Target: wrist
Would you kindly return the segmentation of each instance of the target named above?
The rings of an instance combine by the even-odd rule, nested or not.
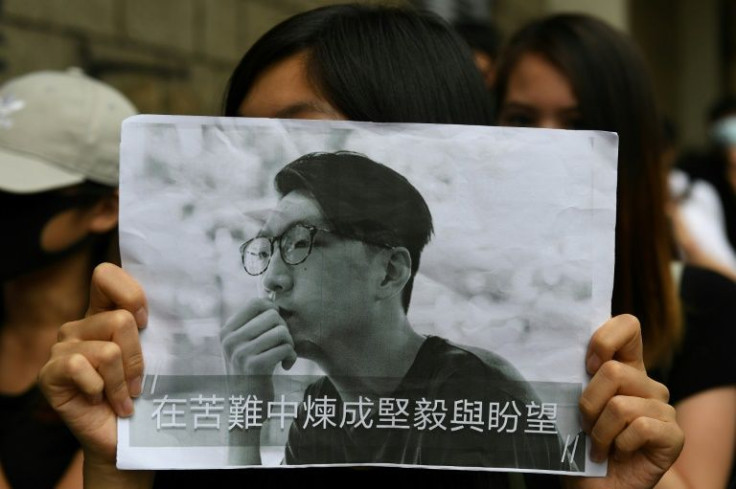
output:
[[[116,467],[115,462],[108,459],[85,454],[84,467],[83,472],[85,489],[140,489],[152,487],[155,472],[151,471],[144,471],[120,470]]]

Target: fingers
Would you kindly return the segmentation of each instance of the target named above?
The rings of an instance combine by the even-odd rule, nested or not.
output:
[[[235,352],[232,362],[239,367],[240,371],[248,375],[270,375],[277,363],[284,362],[296,355],[292,346],[288,344],[281,344],[274,347],[256,354],[242,354],[238,351]]]
[[[253,342],[258,338],[272,330],[277,329],[277,333],[285,341],[293,344],[284,320],[274,309],[269,309],[262,312],[245,323],[241,323],[238,329],[236,329],[226,334],[221,333],[221,338],[222,346],[226,356],[230,358],[235,350],[245,344]],[[261,344],[261,349],[267,348],[270,344],[266,341]]]
[[[126,396],[117,396],[107,385],[121,385],[122,370],[117,367],[116,354],[109,349],[98,352],[98,345],[92,346],[90,350],[78,347],[86,345],[86,342],[67,342],[54,345],[51,358],[42,369],[39,375],[39,384],[51,406],[55,409],[84,448],[85,455],[96,455],[108,465],[114,466],[117,439],[116,416],[127,416],[132,414],[132,405],[126,404]],[[104,395],[110,395],[108,399],[104,401]]]
[[[594,375],[602,365],[610,360],[616,360],[644,372],[643,352],[640,323],[636,317],[625,314],[611,318],[598,329],[591,338],[586,356],[586,367],[589,374]]]
[[[644,398],[666,403],[669,398],[669,392],[665,386],[651,379],[643,372],[631,366],[615,361],[609,361],[602,366],[591,380],[581,396],[579,404],[580,410],[583,415],[583,427],[592,427],[596,422],[606,407],[615,397],[620,395]]]
[[[633,420],[624,431],[619,434],[615,441],[615,450],[613,456],[618,460],[625,460],[642,450],[648,450],[649,458],[662,472],[667,471],[681,451],[684,445],[684,434],[675,421],[674,408],[672,414],[663,419],[656,417],[649,417],[641,416]]]
[[[117,415],[125,417],[131,415],[133,411],[133,407],[127,374],[124,368],[122,349],[115,343],[107,341],[86,341],[82,342],[67,342],[55,344],[53,355],[57,358],[61,375],[66,375],[71,383],[87,396],[91,403],[95,404],[101,401],[103,391],[109,403]]]
[[[268,301],[256,300],[251,303],[228,322],[221,333],[222,346],[226,357],[233,365],[237,366],[239,372],[247,374],[270,374],[280,361],[285,368],[290,368],[296,359],[293,340],[284,320],[274,308],[273,304]],[[254,312],[258,314],[253,317]]]
[[[220,333],[223,350],[226,357],[232,365],[236,366],[239,372],[247,374],[271,374],[277,363],[281,362],[283,367],[287,369],[291,367],[297,358],[292,337],[284,320],[279,314],[273,302],[265,299],[256,299],[251,301],[225,324]]]
[[[621,315],[610,319],[595,332],[590,342],[586,358],[586,368],[593,377],[581,396],[579,405],[583,418],[583,426],[590,435],[593,443],[591,454],[594,460],[604,460],[613,443],[619,443],[619,437],[629,430],[633,423],[641,425],[644,419],[662,422],[675,418],[672,408],[666,404],[669,398],[669,393],[666,387],[648,377],[644,365],[640,323],[633,315]],[[626,446],[633,446],[634,442],[628,442]]]
[[[593,447],[590,455],[597,461],[605,459],[612,445],[625,430],[640,418],[649,418],[662,421],[674,420],[674,409],[667,404],[669,393],[665,386],[649,378],[643,370],[611,359],[602,365],[593,377],[581,396],[579,405],[583,420],[583,427],[591,436]]]
[[[293,347],[286,357],[281,362],[282,368],[285,370],[289,370],[293,367],[296,362],[298,358],[297,353]]]
[[[119,357],[120,368],[127,385],[125,394],[134,397],[140,395],[144,363],[138,330],[137,321],[128,310],[120,310],[101,312],[82,320],[64,324],[59,331],[59,337],[60,343],[56,346],[59,350],[64,352],[74,349],[81,353],[89,353],[93,358],[97,358],[85,343],[100,345],[109,344],[104,352],[113,356],[112,347],[117,351],[114,356]]]
[[[614,396],[606,405],[595,424],[590,431],[590,435],[592,442],[592,459],[601,461],[605,459],[610,450],[611,446],[615,441],[617,448],[622,442],[628,451],[634,451],[642,446],[635,447],[634,439],[629,439],[634,435],[628,434],[626,440],[621,440],[617,438],[627,432],[629,426],[633,423],[641,423],[648,419],[666,422],[674,420],[675,413],[673,407],[661,401],[632,396]]]
[[[133,411],[132,397],[140,395],[144,367],[143,356],[138,333],[138,324],[132,313],[127,310],[118,310],[99,312],[84,319],[64,324],[59,331],[59,343],[53,346],[51,359],[45,368],[50,390],[57,392],[55,408],[80,393],[84,394],[92,404],[99,403],[105,396],[113,411],[119,416],[129,416]]]
[[[245,324],[260,314],[269,310],[276,312],[276,306],[270,301],[266,299],[253,299],[247,303],[245,307],[241,309],[230,318],[221,329],[220,333],[221,341],[224,341],[225,337],[231,333],[239,329]]]
[[[283,344],[289,345],[293,348],[293,340],[282,320],[281,323],[273,323],[270,317],[267,322],[260,316],[253,320],[258,328],[255,335],[251,331],[244,328],[233,333],[226,339],[232,357],[239,356],[255,355],[262,352]],[[263,324],[269,324],[268,328],[262,330]]]
[[[43,367],[39,374],[40,386],[53,407],[58,410],[79,392],[86,396],[90,403],[95,404],[101,402],[104,388],[104,381],[97,371],[89,362],[85,356],[80,354],[74,354],[67,356],[61,356],[58,352],[58,344],[53,347],[51,360]]]
[[[147,322],[147,308],[145,296],[139,285],[123,270],[111,264],[102,264],[95,269],[92,281],[89,307],[85,319],[64,324],[58,331],[59,342],[53,346],[50,359],[40,372],[39,382],[48,400],[83,446],[87,455],[100,455],[107,465],[114,461],[117,439],[116,416],[125,417],[133,413],[132,396],[140,395],[144,365],[138,330]]]
[[[147,324],[148,316],[147,302],[143,290],[133,278],[120,268],[109,263],[104,263],[97,266],[93,273],[90,292],[90,302],[86,316],[91,316],[101,312],[119,309],[127,310],[132,314],[138,327],[143,328]]]

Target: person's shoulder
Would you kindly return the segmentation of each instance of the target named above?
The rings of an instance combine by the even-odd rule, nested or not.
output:
[[[736,341],[736,282],[716,272],[707,269],[686,265],[683,272],[680,293],[684,317],[685,336],[681,346],[681,357],[685,357],[699,351],[703,361],[705,357],[712,356],[712,360],[721,359],[733,365],[734,360],[731,350]]]
[[[314,398],[324,396],[336,396],[337,392],[334,385],[327,376],[322,376],[307,386],[304,393],[304,397],[310,396]]]
[[[431,377],[439,392],[473,391],[479,394],[492,392],[495,398],[510,398],[523,399],[528,398],[532,395],[527,382],[515,367],[507,360],[496,353],[484,349],[453,343],[445,339],[437,337],[429,337],[423,347],[423,354],[427,360],[424,376]]]
[[[669,368],[654,372],[656,377],[667,385],[670,391],[670,402],[674,404],[691,396],[710,389],[732,384],[736,381],[736,358],[733,354],[733,346],[736,342],[736,283],[718,273],[698,267],[686,266],[683,271],[680,292],[684,316],[684,337],[679,348],[676,352]]]
[[[506,379],[512,381],[520,381],[524,380],[522,376],[514,366],[506,359],[497,353],[481,348],[458,344],[436,337],[436,341],[442,345],[441,347],[444,357],[451,360],[458,366],[464,366],[469,369],[476,369],[480,373],[493,373],[500,378]]]

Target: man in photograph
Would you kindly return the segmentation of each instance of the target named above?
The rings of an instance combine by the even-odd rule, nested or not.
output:
[[[285,166],[274,178],[280,200],[258,233],[240,248],[246,273],[260,277],[264,297],[252,300],[225,325],[220,336],[231,373],[248,378],[248,392],[270,401],[273,397],[272,374],[278,363],[288,370],[298,357],[314,361],[326,374],[308,387],[288,435],[284,462],[289,465],[383,463],[571,470],[563,463],[557,434],[525,432],[523,421],[529,405],[540,407],[530,387],[506,360],[488,351],[457,345],[438,337],[426,337],[414,331],[407,317],[414,282],[422,253],[434,230],[428,206],[417,190],[399,173],[358,153],[310,153]],[[233,430],[230,435],[239,463],[259,464],[259,430]],[[316,419],[328,409],[335,409],[331,418]],[[320,402],[322,410],[310,410]]]

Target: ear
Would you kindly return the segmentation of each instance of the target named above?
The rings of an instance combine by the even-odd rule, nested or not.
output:
[[[89,209],[88,214],[88,229],[90,233],[103,234],[112,230],[117,226],[118,222],[119,205],[118,200],[119,195],[117,189],[113,194],[109,195],[102,198]]]
[[[379,298],[386,299],[401,294],[411,275],[411,257],[409,251],[403,247],[396,247],[386,251],[389,253],[384,270],[384,274],[378,289]]]

